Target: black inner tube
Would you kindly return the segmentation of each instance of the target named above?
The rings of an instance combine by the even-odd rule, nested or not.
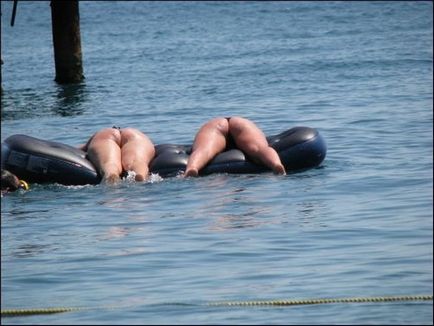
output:
[[[27,182],[48,183],[58,183],[66,185],[74,185],[95,184],[99,183],[101,179],[92,163],[86,158],[86,152],[71,146],[57,142],[44,140],[29,136],[17,134],[9,137],[2,143],[2,152],[1,161],[2,169],[6,169]],[[327,148],[324,140],[317,130],[307,127],[294,127],[276,135],[267,137],[268,144],[274,148],[279,155],[283,165],[288,173],[312,168],[318,166],[324,160]],[[192,144],[181,145],[173,144],[160,144],[155,146],[156,154],[150,165],[150,173],[157,173],[163,177],[174,176],[185,170],[191,150]],[[200,175],[206,175],[214,173],[260,173],[272,170],[264,166],[253,162],[239,149],[229,149],[217,155],[206,167],[200,171]]]

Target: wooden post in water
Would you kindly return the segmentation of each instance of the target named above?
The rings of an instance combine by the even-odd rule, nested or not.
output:
[[[62,84],[69,83],[78,83],[84,79],[82,62],[81,39],[80,35],[79,6],[77,0],[71,1],[57,1],[53,0],[51,3],[52,27],[56,76],[55,81]]]

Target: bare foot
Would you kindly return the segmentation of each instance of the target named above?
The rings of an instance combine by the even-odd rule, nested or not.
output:
[[[283,165],[276,165],[273,169],[274,174],[282,175],[286,175],[286,173],[285,169]]]
[[[141,174],[136,174],[135,177],[135,181],[141,182],[145,180],[145,177]]]
[[[120,181],[121,180],[119,176],[115,174],[111,174],[103,177],[102,182],[106,184],[111,184],[111,185],[119,183]]]
[[[185,177],[197,177],[199,174],[197,169],[195,168],[190,168],[189,170],[185,171],[184,176]]]

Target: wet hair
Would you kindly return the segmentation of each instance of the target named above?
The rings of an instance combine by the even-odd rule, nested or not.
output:
[[[10,172],[2,169],[1,172],[1,190],[4,191],[15,191],[22,187],[20,181],[17,176],[16,176]]]

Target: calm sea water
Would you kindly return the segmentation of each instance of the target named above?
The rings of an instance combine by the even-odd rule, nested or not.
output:
[[[201,124],[213,116],[242,115],[255,121],[269,136],[299,124],[317,128],[327,141],[329,153],[320,168],[283,177],[268,173],[257,175],[216,175],[188,180],[154,178],[148,183],[125,182],[115,187],[98,186],[68,187],[56,185],[33,185],[28,192],[18,192],[1,198],[1,309],[82,306],[90,310],[55,315],[2,318],[4,324],[433,324],[432,302],[335,304],[281,308],[220,308],[160,305],[166,302],[196,303],[221,300],[291,299],[433,294],[433,95],[433,31],[432,2],[80,2],[80,13],[85,82],[75,86],[59,86],[55,82],[49,2],[19,2],[14,28],[9,26],[13,2],[1,2],[2,61],[1,139],[17,133],[79,145],[100,128],[116,125],[136,127],[147,133],[155,143],[190,143]],[[109,304],[116,309],[96,309]]]

